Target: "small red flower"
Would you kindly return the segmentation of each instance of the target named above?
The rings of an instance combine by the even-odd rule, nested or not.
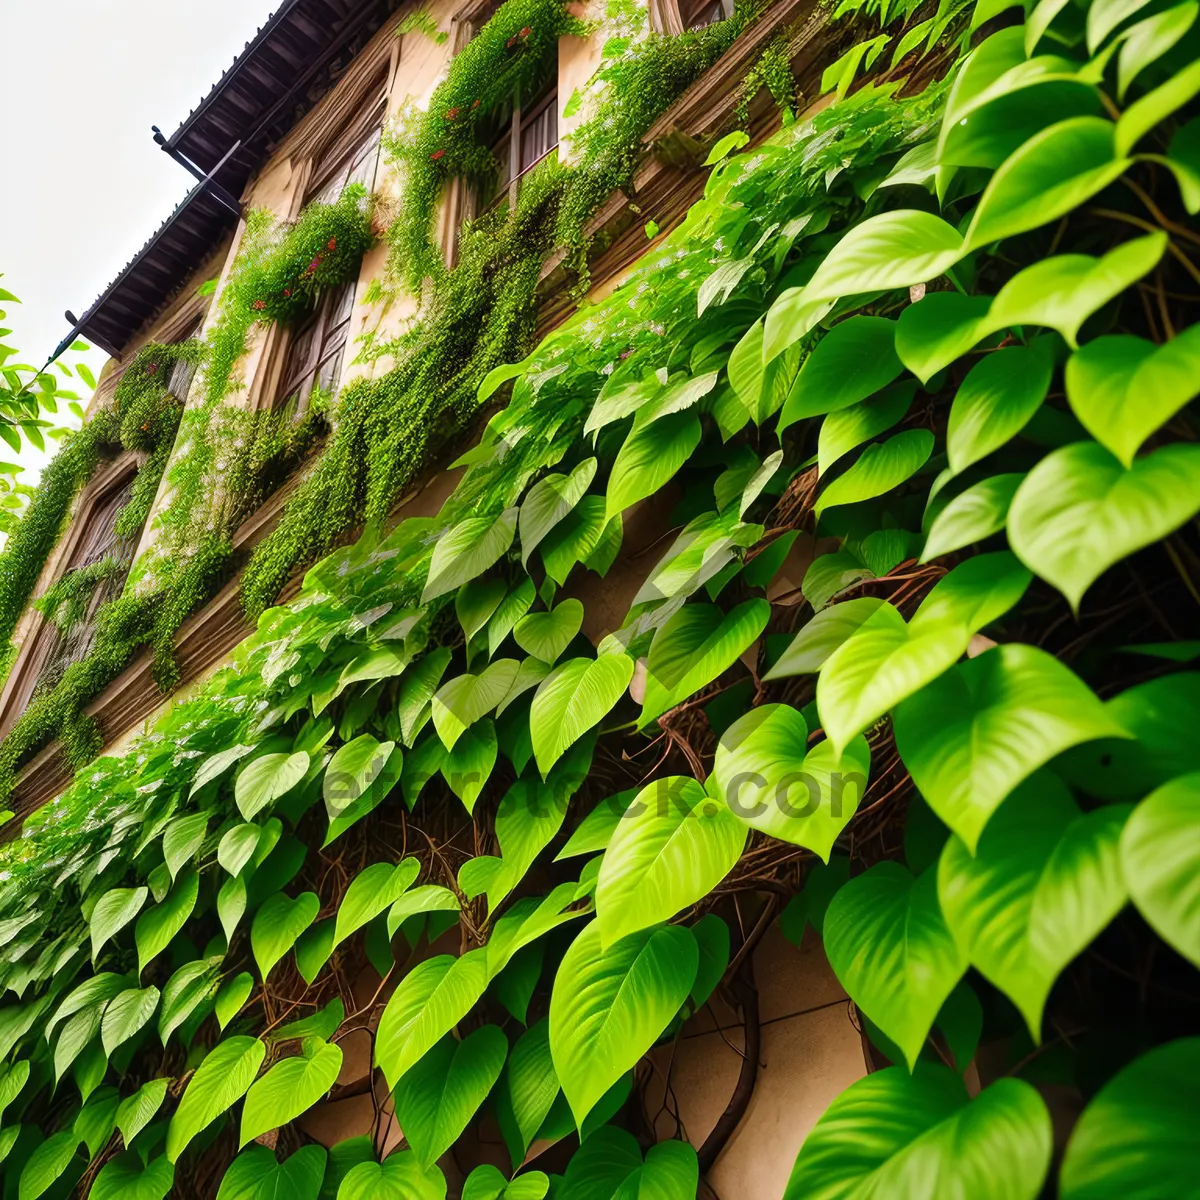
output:
[[[479,98],[476,98],[471,105],[473,111],[478,108],[481,102]]]
[[[321,255],[317,255],[310,263],[307,268],[307,274],[313,274],[318,269],[322,261]]]
[[[518,36],[514,35],[507,40],[506,45],[507,48],[512,48],[516,44]]]
[[[457,106],[449,109],[446,113],[446,120],[453,121],[459,116],[461,109]]]
[[[529,37],[532,31],[531,27],[528,26],[521,29],[518,36],[522,39],[525,39]]]
[[[335,250],[337,242],[336,236],[331,237],[327,243],[327,249],[331,251]]]
[[[445,149],[438,149],[431,154],[431,160],[436,161],[442,158],[446,153]]]
[[[146,374],[153,375],[157,373],[158,367],[158,363],[150,363],[146,368]]]
[[[291,297],[292,293],[292,288],[286,288],[282,290],[282,295],[286,298]]]
[[[252,306],[255,311],[263,311],[266,307],[266,301],[262,299],[256,299]]]

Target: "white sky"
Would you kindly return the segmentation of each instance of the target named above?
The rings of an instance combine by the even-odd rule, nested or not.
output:
[[[64,310],[81,315],[188,191],[193,178],[153,142],[150,126],[156,124],[169,136],[204,95],[280,0],[0,0],[0,45],[4,51],[4,181],[0,188],[0,284],[21,298],[22,305],[4,304],[6,326],[14,332],[3,340],[20,351],[20,359],[38,368],[69,329]],[[96,351],[86,358],[97,374],[106,356]]]

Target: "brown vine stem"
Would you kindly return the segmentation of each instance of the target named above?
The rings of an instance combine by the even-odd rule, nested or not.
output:
[[[1148,232],[1161,232],[1160,226],[1148,221],[1114,210],[1096,207],[1089,210],[1092,214],[1129,224]],[[1169,240],[1166,248],[1181,264],[1195,282],[1200,285],[1200,270],[1174,242]]]
[[[1133,179],[1123,178],[1122,182],[1134,193],[1154,219],[1166,230],[1184,240],[1200,246],[1200,237],[1185,227],[1169,219],[1155,203],[1151,196],[1138,184]]]

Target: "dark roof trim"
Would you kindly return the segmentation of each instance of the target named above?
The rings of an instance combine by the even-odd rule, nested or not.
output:
[[[155,131],[158,143],[198,178],[203,177],[81,319],[66,315],[74,327],[59,352],[81,333],[117,358],[144,323],[156,315],[208,256],[237,219],[235,198],[287,133],[334,86],[348,64],[399,6],[402,0],[285,0],[169,139]]]

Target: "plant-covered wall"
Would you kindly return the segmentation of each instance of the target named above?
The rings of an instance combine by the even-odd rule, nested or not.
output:
[[[442,513],[369,534],[312,569],[296,602],[267,612],[233,664],[121,756],[99,760],[1,852],[0,1172],[19,1200],[75,1189],[98,1200],[129,1196],[446,1197],[453,1149],[481,1112],[499,1123],[509,1162],[472,1170],[463,1197],[693,1196],[750,1096],[714,1142],[654,1141],[642,1107],[647,1055],[717,992],[753,1021],[751,956],[766,922],[734,919],[794,894],[781,916],[792,935],[812,924],[882,1066],[845,1091],[802,1143],[783,1197],[1085,1199],[1189,1196],[1197,1175],[1200,762],[1196,751],[1200,477],[1196,432],[1200,87],[1194,5],[1157,10],[1044,0],[1034,9],[966,6],[946,30],[966,50],[949,78],[899,99],[897,86],[869,87],[714,170],[704,198],[623,287],[480,385],[479,402],[513,385]],[[580,632],[635,506],[671,509],[671,527],[620,625],[595,646]],[[304,1116],[337,1090],[349,1036],[365,1029],[381,1079],[370,1131],[327,1149],[306,1136]],[[384,1155],[392,1105],[405,1141]],[[777,584],[807,561],[798,594]]]

